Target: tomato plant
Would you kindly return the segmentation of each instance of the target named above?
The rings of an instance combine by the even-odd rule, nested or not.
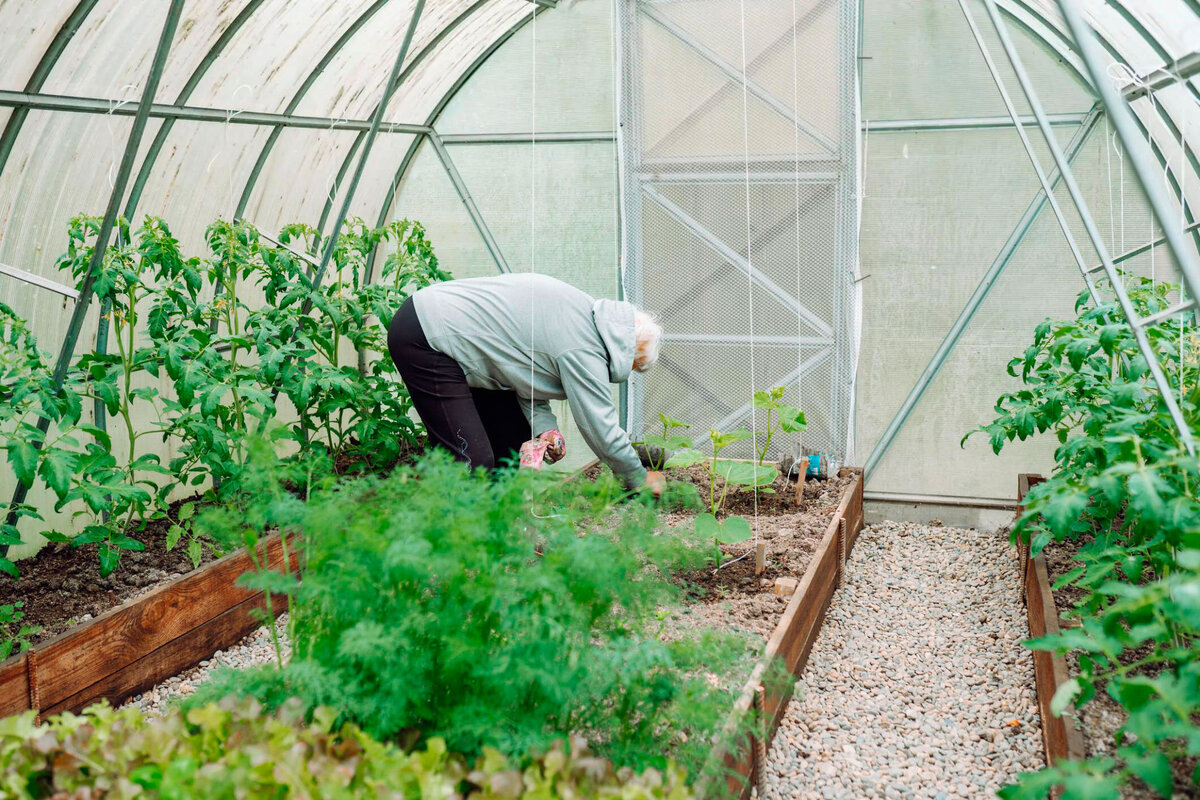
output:
[[[1138,778],[1165,797],[1174,792],[1173,764],[1200,753],[1200,517],[1200,460],[1186,448],[1148,371],[1131,329],[1112,300],[1095,305],[1082,293],[1074,320],[1045,321],[1036,328],[1032,344],[1007,367],[1025,386],[999,398],[996,420],[980,429],[997,453],[1009,442],[1048,432],[1058,439],[1053,476],[1030,491],[1013,533],[1028,540],[1035,555],[1052,541],[1072,543],[1078,566],[1058,578],[1056,586],[1078,586],[1084,594],[1072,613],[1079,623],[1057,635],[1028,643],[1034,649],[1078,654],[1079,672],[1052,700],[1055,714],[1085,704],[1103,690],[1123,707],[1128,716],[1117,734],[1115,757],[1056,766],[1005,789],[1002,796],[1013,798],[1043,796],[1049,787],[1062,786],[1065,799],[1116,795],[1115,785]],[[1146,329],[1193,431],[1200,420],[1200,360],[1193,322],[1176,317]],[[1141,317],[1170,307],[1176,287],[1126,275],[1126,285]]]
[[[150,216],[135,232],[124,219],[118,220],[116,241],[101,258],[93,286],[112,327],[111,349],[87,351],[72,365],[63,388],[55,390],[48,361],[22,319],[0,306],[0,423],[8,437],[3,447],[19,481],[28,488],[40,481],[56,494],[59,509],[69,505],[86,518],[78,535],[44,531],[53,540],[97,545],[102,575],[116,569],[122,551],[145,548],[138,536],[153,521],[168,517],[167,546],[174,547],[186,537],[189,556],[198,564],[205,544],[190,532],[191,503],[170,514],[168,499],[180,488],[235,484],[246,467],[248,432],[266,432],[326,451],[332,459],[359,460],[369,469],[388,467],[417,445],[417,424],[408,416],[412,404],[387,355],[384,323],[414,289],[445,277],[420,224],[404,220],[374,230],[352,219],[338,241],[328,282],[315,284],[308,263],[287,249],[266,243],[249,223],[217,220],[206,231],[209,258],[185,257],[164,221]],[[67,251],[58,263],[81,284],[90,264],[100,224],[96,217],[78,216],[69,223]],[[16,524],[21,518],[38,516],[31,506],[13,507],[0,530],[0,544],[19,544]],[[81,421],[84,399],[119,423],[116,432]],[[144,445],[145,436],[173,442],[174,457],[166,465]],[[385,246],[380,281],[367,283],[367,264]],[[286,227],[281,240],[317,235],[310,227]],[[53,422],[51,435],[43,435],[35,423],[40,415]],[[0,570],[16,577],[16,565],[0,557]],[[280,393],[290,400],[296,414],[277,406]]]

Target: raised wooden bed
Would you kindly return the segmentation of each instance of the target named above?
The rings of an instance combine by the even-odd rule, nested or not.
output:
[[[236,578],[255,568],[247,552],[240,551],[211,563],[111,610],[0,664],[0,717],[35,709],[42,716],[68,711],[76,712],[104,698],[115,706],[209,657],[216,651],[233,645],[261,625],[261,613],[268,606],[266,594],[236,587]],[[282,540],[276,535],[266,541],[269,566],[277,569],[283,562]],[[272,610],[277,614],[286,609],[286,597],[272,597]],[[293,570],[297,554],[291,553]]]
[[[845,562],[863,525],[863,479],[860,472],[854,483],[844,494],[798,586],[768,642],[764,653],[735,705],[727,730],[732,732],[742,727],[753,708],[762,728],[740,743],[737,752],[718,754],[728,771],[727,794],[748,797],[752,787],[757,782],[773,737],[782,719],[793,691],[795,679],[803,669],[819,632],[835,590],[842,580]],[[700,788],[701,796],[719,793]]]
[[[1071,678],[1064,656],[1044,651],[1033,651],[1035,679],[1047,764],[1052,765],[1064,760],[1079,760],[1085,758],[1085,745],[1074,716],[1068,713],[1056,718],[1049,709],[1051,701],[1060,686]],[[1061,627],[1044,556],[1031,557],[1028,543],[1022,543],[1019,550],[1022,567],[1024,594],[1031,639],[1059,634]],[[1030,488],[1045,480],[1043,476],[1021,473],[1018,477],[1018,501],[1023,500]],[[1018,517],[1024,510],[1018,507]]]

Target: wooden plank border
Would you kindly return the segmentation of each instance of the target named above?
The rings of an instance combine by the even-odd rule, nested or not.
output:
[[[863,527],[863,475],[856,469],[857,476],[852,486],[846,490],[798,586],[768,642],[763,656],[756,665],[725,726],[725,734],[731,734],[743,726],[752,708],[764,722],[763,730],[737,742],[737,752],[716,753],[726,769],[725,792],[715,793],[702,785],[697,788],[701,797],[717,794],[747,798],[760,773],[772,740],[785,712],[794,688],[795,679],[803,669],[820,630],[835,590],[842,580],[844,563]]]
[[[1053,765],[1065,760],[1080,760],[1086,757],[1086,749],[1078,724],[1077,715],[1068,713],[1056,718],[1049,709],[1051,701],[1060,686],[1071,678],[1064,656],[1044,651],[1032,651],[1035,674],[1035,683],[1043,734],[1045,756],[1048,765]],[[1030,637],[1035,638],[1059,634],[1061,626],[1044,556],[1031,557],[1028,543],[1020,543],[1019,548],[1023,578],[1024,594]],[[1018,477],[1018,501],[1023,501],[1030,488],[1046,480],[1041,476],[1021,473]],[[1024,511],[1019,506],[1018,516]]]
[[[77,712],[103,698],[116,705],[201,662],[217,650],[231,646],[261,625],[261,617],[269,602],[264,593],[236,587],[237,578],[255,568],[252,558],[243,550],[210,563],[134,599],[0,664],[0,718],[32,709],[43,715],[65,711]],[[283,542],[277,534],[264,541],[269,567],[278,569],[283,563]],[[270,605],[276,616],[286,609],[286,597],[272,596]],[[289,552],[292,571],[297,567],[297,553]]]

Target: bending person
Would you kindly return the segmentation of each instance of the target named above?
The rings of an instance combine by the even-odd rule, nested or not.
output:
[[[450,450],[459,461],[490,469],[515,456],[529,439],[540,440],[551,463],[565,456],[565,446],[548,400],[566,399],[586,443],[631,488],[644,484],[660,494],[664,482],[660,473],[647,473],[619,423],[609,384],[625,382],[633,369],[643,373],[657,361],[662,331],[650,316],[626,302],[596,299],[563,282],[547,276],[531,273],[452,281],[423,288],[404,302],[388,328],[388,348],[433,443]]]

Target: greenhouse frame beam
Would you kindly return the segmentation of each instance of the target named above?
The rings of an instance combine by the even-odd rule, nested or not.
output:
[[[1130,250],[1112,259],[1114,265],[1119,264],[1146,253],[1155,248],[1167,243],[1167,238],[1164,236],[1139,247]],[[1183,233],[1192,233],[1200,229],[1200,222],[1194,222],[1183,229]],[[1088,271],[1092,273],[1098,272],[1104,270],[1104,265],[1102,263],[1092,267]]]
[[[1025,30],[1038,42],[1044,45],[1053,56],[1061,61],[1093,96],[1097,96],[1096,90],[1076,49],[1076,44],[1061,30],[1037,10],[1022,0],[1000,0],[1002,12]],[[1149,139],[1152,152],[1165,173],[1171,189],[1180,200],[1188,224],[1196,220],[1182,189],[1185,178],[1177,177],[1158,140],[1138,116],[1132,117],[1140,133]],[[1176,145],[1180,140],[1180,130],[1169,110],[1160,103],[1155,103],[1154,108],[1160,121],[1171,135],[1171,142]],[[1200,177],[1200,163],[1191,142],[1184,142],[1184,152],[1194,174]],[[1101,38],[1101,43],[1114,62],[1124,62],[1121,53],[1109,42]],[[1183,84],[1195,100],[1200,103],[1200,90],[1189,82]],[[1170,57],[1150,38],[1147,42],[1165,62]],[[1200,232],[1192,235],[1198,249],[1200,249]],[[1138,25],[1141,37],[1146,38],[1146,31]]]
[[[799,116],[798,112],[794,111],[763,87],[751,79],[740,70],[687,31],[648,6],[643,6],[641,10],[642,16],[652,21],[725,75],[729,80],[742,83],[745,90],[831,153],[836,153],[838,149],[824,134]]]
[[[64,383],[94,290],[99,267],[107,251],[109,242],[147,123],[152,102],[158,87],[184,5],[184,0],[171,0],[150,67],[138,107],[115,178],[107,207],[79,293],[55,366],[52,379],[55,390],[60,389]],[[6,520],[7,524],[15,525],[17,520],[17,507],[25,502],[27,487],[18,480]],[[34,446],[39,450],[51,423],[49,416],[40,416],[36,427],[44,435],[35,440]],[[0,555],[7,555],[8,548],[0,545]]]
[[[1176,60],[1161,68],[1141,77],[1123,90],[1122,95],[1125,101],[1129,102],[1146,96],[1151,93],[1187,80],[1200,73],[1200,50]]]
[[[376,108],[370,128],[363,143],[356,167],[332,231],[327,239],[320,266],[313,277],[313,286],[319,286],[334,254],[341,229],[345,222],[375,141],[381,127],[388,104],[399,85],[398,80],[427,0],[417,0],[404,38],[384,88],[384,93]]]
[[[832,349],[823,349],[810,357],[788,373],[777,380],[766,384],[770,386],[787,386],[798,380],[817,367],[827,359],[832,358]],[[752,401],[747,401],[713,426],[717,430],[727,430],[729,426],[735,423],[751,411]]]
[[[1155,166],[1140,137],[1136,134],[1131,112],[1127,103],[1107,79],[1107,70],[1102,65],[1095,33],[1083,20],[1074,4],[1069,0],[1058,0],[1058,4],[1092,78],[1100,93],[1100,97],[1129,157],[1152,210],[1159,223],[1191,297],[1200,297],[1200,259],[1186,245],[1183,233],[1179,230],[1177,217],[1171,212],[1169,199],[1156,173],[1161,172]],[[1186,427],[1181,433],[1190,441],[1191,432]],[[1106,261],[1104,250],[1098,250],[1102,261]],[[1181,202],[1186,203],[1186,198],[1181,198]],[[1085,223],[1089,220],[1085,213]]]
[[[426,118],[425,125],[431,133],[440,115],[458,91],[475,73],[490,56],[533,19],[535,15],[544,12],[547,7],[538,5],[529,16],[523,17],[512,25],[487,46],[462,72],[442,96]],[[417,136],[410,145],[399,165],[382,203],[375,227],[382,227],[393,204],[399,187],[422,141],[431,138],[427,132],[426,136]],[[369,282],[373,274],[374,252],[368,262],[365,280]],[[506,262],[496,259],[493,253],[493,259],[501,272],[505,271]],[[467,201],[459,187],[454,186],[466,208]],[[450,157],[446,155],[438,154],[439,160]],[[444,169],[446,162],[442,161]]]
[[[240,30],[266,0],[249,0],[225,29],[193,71],[175,99],[174,105],[178,107],[185,106],[193,93],[208,70],[222,54]],[[153,139],[132,186],[124,214],[127,220],[132,220],[150,176],[172,130],[178,118],[166,118]]]
[[[361,13],[341,34],[325,53],[309,73],[293,95],[284,110],[284,116],[293,114],[309,91],[333,60],[381,8],[386,4],[387,0],[376,0]],[[270,134],[259,153],[245,183],[234,213],[235,218],[243,216],[258,178],[283,131],[283,127],[277,126]],[[332,124],[324,127],[332,130],[338,128]]]
[[[403,69],[397,79],[397,89],[401,86],[411,73],[415,69],[437,48],[440,43],[462,23],[482,7],[489,0],[478,0],[466,8],[448,24],[441,28],[431,40],[427,42]],[[360,132],[347,152],[330,189],[327,194],[317,226],[318,233],[323,231],[336,195],[352,160],[363,140],[364,134]],[[368,282],[373,272],[373,261],[368,264],[367,278]]]
[[[7,276],[58,294],[73,300],[78,300],[80,293],[73,288],[28,271],[0,262],[0,273]]]
[[[1042,187],[1027,208],[954,322],[880,438],[870,452],[864,465],[864,479],[868,479],[885,455],[932,383],[938,375],[973,319],[1011,262],[1020,246],[1045,208],[1050,195]],[[1066,156],[1068,162],[1073,162],[1083,149],[1100,118],[1100,108],[1097,103],[1067,145]],[[1062,179],[1062,173],[1055,171],[1050,182],[1051,189],[1057,188]]]
[[[641,191],[727,262],[744,274],[756,285],[768,292],[786,307],[802,318],[814,329],[827,336],[833,336],[833,330],[831,326],[806,307],[795,297],[753,266],[750,261],[714,235],[683,209],[649,185],[642,184]]]
[[[439,134],[443,144],[457,145],[524,144],[534,143],[539,144],[566,143],[612,143],[616,137],[612,131],[583,131],[581,132],[543,132],[477,133]]]
[[[39,61],[25,87],[26,93],[36,93],[40,91],[64,51],[99,0],[80,0]],[[0,175],[4,171],[13,148],[28,114],[29,108],[16,108],[0,134]]]
[[[664,333],[661,338],[665,342],[725,345],[741,345],[750,344],[763,347],[832,347],[835,341],[829,337],[804,337],[781,335],[754,336],[743,334],[722,334],[710,333],[700,334],[678,333]]]
[[[440,135],[434,131],[427,135],[438,158],[450,179],[466,210],[497,267],[501,273],[508,273],[512,271],[483,216],[449,154]]]
[[[278,113],[154,103],[149,106],[148,117],[177,120],[284,128],[300,128],[345,131],[370,131],[371,120],[346,119]],[[7,107],[119,116],[137,116],[142,104],[137,102],[122,103],[118,100],[47,94],[33,94],[0,89],[0,107]],[[384,123],[387,133],[419,134],[428,132],[428,127],[407,123]]]
[[[1191,455],[1195,453],[1194,438],[1151,343],[1114,265],[1085,198],[1057,141],[1045,118],[1045,113],[994,0],[984,0],[985,7],[1032,112],[1038,119],[1042,135],[1060,172],[1089,238],[1105,268],[1105,272],[1125,318],[1129,323],[1141,353],[1182,440]],[[1085,36],[1079,42],[1110,119],[1116,122],[1114,112],[1126,114],[1127,110],[1099,67],[1099,62],[1091,48],[1096,45]],[[1100,304],[1093,282],[1068,224],[1054,202],[1061,227],[1096,304]],[[989,63],[986,47],[964,0],[958,0]],[[1127,152],[1137,165],[1146,155],[1138,149],[1141,141],[1131,142],[1123,137]],[[1153,197],[1152,191],[1162,192],[1161,187],[1141,176],[1147,195]],[[1025,139],[1030,158],[1044,183],[1044,177],[1036,156]],[[1007,94],[1000,74],[992,67],[993,76],[1003,96]],[[1074,11],[1067,0],[1059,0],[1060,7],[1068,18]],[[1167,228],[1166,233],[1174,248],[1173,231]],[[1181,261],[1186,283],[1188,265]],[[1010,101],[1006,102],[1015,119],[1016,113]],[[1124,124],[1131,126],[1128,117],[1123,117]]]
[[[1012,119],[1007,116],[993,116],[991,117],[976,117],[925,119],[867,120],[862,123],[862,129],[865,133],[886,132],[953,131],[1003,129],[1013,127]],[[1049,115],[1050,124],[1058,126],[1073,126],[1082,124],[1089,114],[1085,113],[1063,113]],[[1028,115],[1019,117],[1022,126],[1031,126],[1037,124],[1036,118]]]

